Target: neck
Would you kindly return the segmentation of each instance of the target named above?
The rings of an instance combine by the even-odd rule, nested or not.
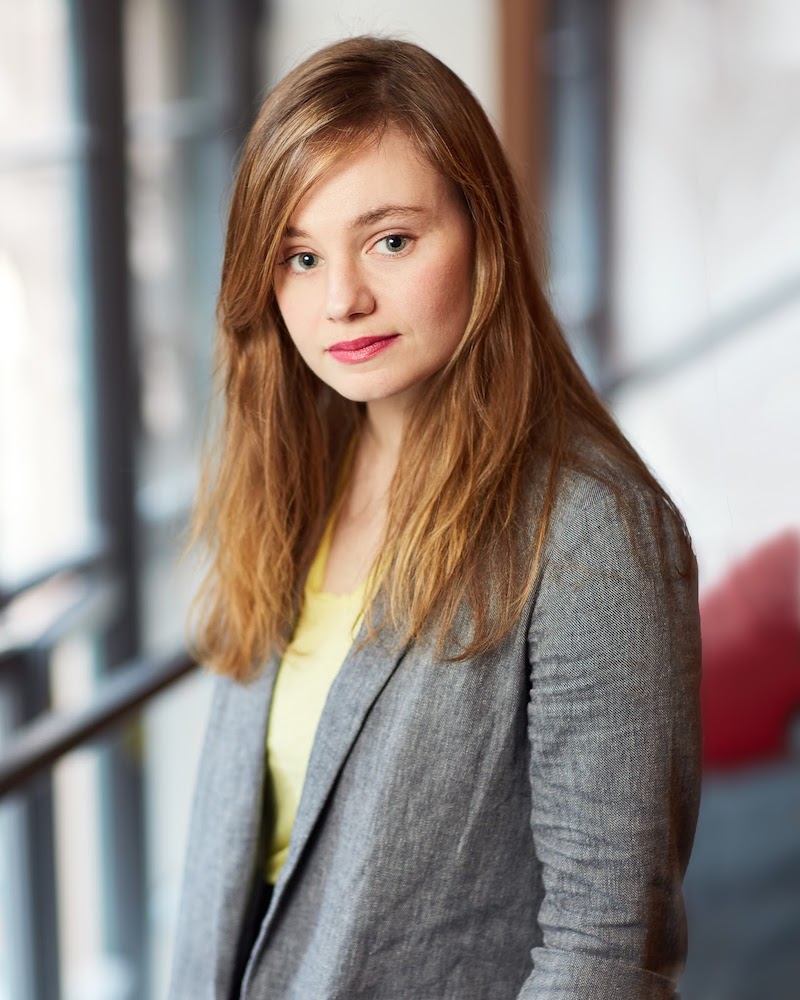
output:
[[[399,400],[385,399],[368,403],[365,431],[372,447],[383,463],[396,466],[399,457],[406,416],[406,409]]]
[[[339,519],[351,523],[369,523],[382,524],[385,519],[391,483],[397,467],[404,428],[404,418],[402,408],[393,400],[382,400],[367,404],[366,419],[357,438],[356,448],[342,497],[342,504]]]

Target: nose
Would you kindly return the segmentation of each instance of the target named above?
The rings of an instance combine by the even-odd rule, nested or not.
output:
[[[375,309],[375,297],[366,276],[355,261],[343,261],[336,264],[328,263],[327,272],[326,314],[328,319],[335,322],[342,322],[370,314]]]

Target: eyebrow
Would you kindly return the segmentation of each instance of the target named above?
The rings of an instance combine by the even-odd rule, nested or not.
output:
[[[425,214],[426,210],[422,207],[410,205],[387,204],[368,210],[357,217],[350,223],[349,228],[355,230],[377,223],[390,216],[402,215],[406,216],[411,215],[417,216]],[[310,234],[304,231],[288,225],[285,232],[285,238],[309,238]]]

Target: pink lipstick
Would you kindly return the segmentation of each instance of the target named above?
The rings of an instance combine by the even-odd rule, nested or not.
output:
[[[330,346],[327,350],[335,359],[346,364],[356,364],[370,359],[389,347],[396,340],[399,335],[395,334],[363,337],[348,341],[339,342]]]

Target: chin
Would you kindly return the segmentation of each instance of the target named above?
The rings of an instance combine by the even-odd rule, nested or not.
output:
[[[358,385],[351,382],[347,383],[343,382],[338,385],[333,385],[334,390],[347,399],[353,402],[365,404],[371,404],[383,402],[395,398],[404,397],[407,393],[412,394],[416,386],[401,384],[388,384],[383,381],[379,384],[365,385]]]

